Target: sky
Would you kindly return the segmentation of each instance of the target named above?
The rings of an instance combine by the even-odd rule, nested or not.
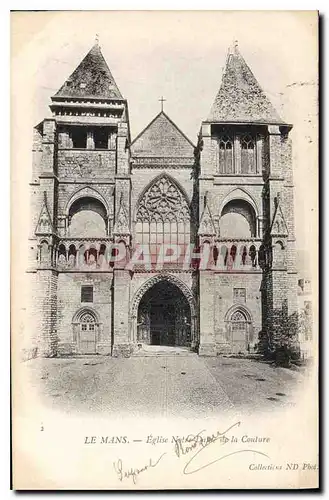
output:
[[[73,71],[93,45],[97,33],[102,51],[122,94],[128,101],[132,139],[154,118],[160,110],[160,97],[165,96],[164,110],[170,117],[195,144],[202,120],[206,119],[219,87],[228,49],[234,40],[238,40],[239,49],[260,84],[283,119],[295,125],[291,133],[294,154],[295,200],[297,247],[309,250],[317,239],[315,216],[317,209],[317,23],[316,13],[285,11],[234,11],[142,11],[68,12],[20,12],[12,14],[11,52],[12,56],[12,117],[13,135],[19,137],[19,151],[14,151],[13,159],[17,167],[13,173],[16,195],[24,197],[30,173],[32,128],[50,114],[49,107],[50,99]]]

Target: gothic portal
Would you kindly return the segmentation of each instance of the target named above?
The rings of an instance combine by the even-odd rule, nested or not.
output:
[[[40,355],[85,354],[93,353],[131,356],[144,345],[185,347],[203,355],[226,353],[247,354],[278,346],[292,326],[297,307],[291,142],[288,134],[292,127],[281,119],[261,88],[236,46],[229,50],[220,88],[206,120],[202,122],[195,145],[162,110],[136,138],[131,138],[127,100],[123,97],[97,43],[53,97],[50,107],[53,117],[44,119],[34,130],[30,250],[30,274],[32,283],[34,339]]]
[[[179,288],[166,280],[162,280],[154,285],[145,293],[140,303],[138,311],[138,325],[137,342],[152,345],[184,346],[191,347],[191,314],[190,307],[186,298]]]

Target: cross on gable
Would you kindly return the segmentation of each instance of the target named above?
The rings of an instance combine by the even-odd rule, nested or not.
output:
[[[161,101],[161,111],[163,111],[163,103],[167,100],[162,96],[159,100],[160,103]]]

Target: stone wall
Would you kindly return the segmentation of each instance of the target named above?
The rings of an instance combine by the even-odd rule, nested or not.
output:
[[[58,173],[59,179],[63,178],[73,180],[78,180],[110,179],[114,179],[115,171],[115,150],[77,150],[67,149],[65,150],[58,150],[57,157]]]
[[[38,355],[43,356],[56,356],[58,349],[57,313],[58,272],[49,269],[36,272],[30,274],[31,281],[30,282],[31,286],[30,291],[31,295],[30,314],[32,334],[31,337],[37,339],[38,343]]]
[[[60,340],[58,349],[60,354],[69,354],[77,351],[76,345],[73,338],[73,320],[75,316],[81,309],[85,308],[93,310],[96,314],[100,321],[99,330],[99,336],[97,344],[97,352],[107,354],[111,352],[111,297],[112,273],[76,273],[59,273],[58,284],[57,325],[58,335]],[[94,287],[93,298],[93,302],[81,303],[81,285],[91,285]]]

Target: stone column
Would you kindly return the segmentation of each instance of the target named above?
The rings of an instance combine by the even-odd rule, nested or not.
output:
[[[200,287],[199,291],[200,297],[200,336],[199,355],[208,356],[216,356],[215,334],[214,315],[214,275],[212,271],[200,271]]]
[[[87,149],[94,149],[95,147],[94,141],[93,132],[89,130],[88,132],[87,130]]]

